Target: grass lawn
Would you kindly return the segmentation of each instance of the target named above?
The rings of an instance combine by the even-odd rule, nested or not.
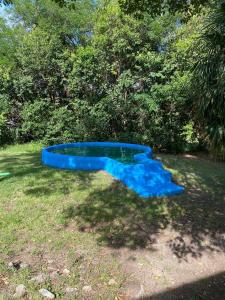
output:
[[[38,291],[41,288],[46,288],[61,299],[123,299],[137,298],[145,295],[146,299],[167,299],[165,294],[161,294],[161,298],[151,298],[155,294],[162,293],[166,289],[181,285],[225,271],[224,257],[225,247],[225,164],[205,160],[200,158],[169,155],[160,155],[167,168],[173,172],[175,180],[186,187],[185,193],[179,196],[143,200],[110,176],[103,172],[78,172],[57,170],[42,166],[40,159],[41,144],[28,144],[8,147],[0,151],[0,172],[11,172],[10,176],[0,178],[0,294],[3,299],[9,299],[14,293],[16,284],[24,284],[27,289],[27,299],[42,299]],[[40,273],[47,274],[47,280],[40,285],[29,279]],[[21,261],[28,265],[24,269],[9,268],[7,263]],[[199,286],[194,295],[201,294],[201,298],[183,298],[185,299],[211,299],[207,293],[205,298]],[[78,288],[77,295],[69,295],[64,291],[68,287]],[[89,292],[83,290],[83,286],[92,286]],[[194,268],[196,272],[183,274],[185,269],[190,271]],[[171,294],[169,299],[182,299]],[[163,270],[164,274],[159,274],[159,270]],[[220,287],[215,285],[217,292]],[[189,289],[185,293],[190,293]]]

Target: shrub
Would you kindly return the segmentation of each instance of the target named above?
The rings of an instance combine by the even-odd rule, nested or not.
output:
[[[47,125],[49,121],[51,113],[53,109],[53,105],[51,103],[48,99],[39,99],[32,103],[26,103],[23,107],[22,111],[21,112],[21,119],[22,124],[20,132],[22,140],[25,141],[36,140],[41,139],[46,135],[47,129]]]

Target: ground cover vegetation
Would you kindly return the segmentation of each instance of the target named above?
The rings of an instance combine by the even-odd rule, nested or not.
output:
[[[0,299],[7,300],[12,299],[17,287],[22,283],[25,287],[25,299],[43,299],[39,289],[46,289],[58,299],[122,299],[197,299],[212,300],[224,298],[224,238],[225,164],[189,155],[160,154],[157,158],[162,160],[166,168],[172,172],[175,180],[185,186],[185,193],[179,196],[159,198],[142,199],[120,182],[103,172],[70,171],[54,169],[42,165],[40,155],[42,146],[39,142],[20,145],[14,145],[0,151],[0,170],[11,173],[0,180]],[[199,278],[206,278],[198,283]]]

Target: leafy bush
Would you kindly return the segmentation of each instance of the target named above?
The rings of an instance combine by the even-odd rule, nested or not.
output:
[[[51,112],[47,125],[46,123],[46,132],[44,136],[43,134],[44,141],[45,143],[50,144],[58,143],[69,142],[76,140],[76,132],[74,131],[75,123],[75,117],[72,111],[66,106],[62,107],[56,108]]]
[[[7,141],[7,131],[6,120],[7,120],[3,113],[0,113],[0,146],[5,144]]]
[[[22,140],[26,141],[42,139],[46,134],[47,130],[47,126],[53,109],[53,105],[51,103],[48,99],[41,99],[31,103],[26,103],[23,107],[22,111],[21,112],[21,122],[22,124],[20,132]]]
[[[224,152],[224,57],[223,53],[224,45],[223,33],[224,29],[224,0],[210,14],[208,4],[202,9],[196,10],[193,5],[188,17],[183,10],[184,6],[179,6],[176,1],[166,12],[153,6],[155,11],[151,13],[140,10],[138,14],[125,13],[115,1],[79,1],[72,6],[60,6],[52,0],[43,1],[21,0],[14,3],[9,9],[15,23],[11,27],[1,18],[0,23],[0,142],[41,140],[49,144],[73,141],[98,140],[111,140],[142,143],[172,152],[193,150],[200,144],[207,145],[215,151]],[[211,17],[205,22],[205,17],[209,12]],[[199,35],[202,24],[206,25]],[[175,16],[170,10],[178,12]],[[199,94],[199,84],[202,90]]]
[[[8,143],[12,142],[12,130],[10,130],[10,125],[8,122],[8,116],[10,112],[10,108],[8,96],[3,94],[1,95],[0,96],[0,146],[1,146],[5,144],[10,144]]]

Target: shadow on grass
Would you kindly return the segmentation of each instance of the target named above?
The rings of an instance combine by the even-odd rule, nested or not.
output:
[[[41,164],[40,152],[5,156],[0,159],[0,165],[1,171],[10,172],[11,176],[2,178],[1,182],[9,181],[12,185],[20,179],[23,186],[23,193],[36,197],[50,195],[56,191],[65,196],[75,189],[90,192],[84,202],[74,203],[63,210],[63,217],[65,224],[75,219],[80,231],[90,231],[96,233],[98,241],[114,248],[127,247],[132,249],[145,248],[153,251],[158,236],[164,229],[172,229],[173,234],[168,237],[168,245],[176,256],[181,260],[187,259],[190,255],[197,258],[205,251],[216,251],[221,252],[225,251],[225,164],[189,159],[177,156],[167,155],[162,157],[167,166],[171,166],[181,175],[177,177],[180,183],[187,188],[183,195],[173,197],[141,199],[134,193],[115,180],[109,185],[99,185],[87,190],[92,184],[94,173],[86,172],[63,171],[46,167]]]
[[[27,186],[24,187],[23,192],[28,195],[39,197],[40,196],[49,195],[56,191],[56,190],[61,193],[65,195],[69,193],[73,187],[73,184],[76,183],[76,189],[85,189],[91,185],[92,178],[94,173],[92,172],[83,172],[66,171],[50,168],[42,165],[41,160],[40,151],[33,153],[24,153],[11,156],[5,157],[0,158],[0,164],[1,170],[5,170],[10,173],[10,176],[5,177],[1,178],[0,182],[8,180],[12,182],[17,181],[21,178],[21,183],[25,177],[27,180]]]
[[[222,272],[215,275],[205,278],[201,279],[197,281],[186,284],[173,289],[168,290],[164,292],[154,295],[141,297],[140,300],[179,300],[183,299],[198,300],[220,300],[225,299],[225,272]]]
[[[167,198],[153,198],[146,200],[141,199],[132,192],[127,190],[120,182],[115,181],[108,187],[104,189],[97,189],[90,193],[84,202],[78,205],[71,205],[63,211],[63,216],[66,220],[75,219],[81,231],[92,231],[97,233],[98,241],[114,248],[124,247],[128,247],[132,249],[139,248],[144,248],[154,250],[154,245],[160,232],[167,228],[172,230],[171,238],[168,239],[168,244],[172,251],[180,260],[187,259],[189,255],[196,258],[201,256],[204,251],[216,251],[221,252],[225,251],[225,192],[224,188],[225,184],[225,165],[204,161],[194,161],[181,157],[165,156],[163,160],[169,165],[178,170],[181,176],[179,181],[186,186],[186,190],[184,194],[179,196]]]
[[[80,231],[90,231],[94,230],[99,234],[98,241],[102,243],[102,242],[115,248],[126,246],[134,249],[138,247],[151,247],[155,241],[155,236],[159,228],[165,228],[168,224],[167,217],[162,218],[160,200],[154,201],[150,203],[145,202],[142,200],[132,192],[127,190],[120,182],[114,181],[110,186],[103,190],[96,190],[89,194],[84,203],[77,206],[70,206],[63,212],[65,220],[66,219],[76,218]]]

